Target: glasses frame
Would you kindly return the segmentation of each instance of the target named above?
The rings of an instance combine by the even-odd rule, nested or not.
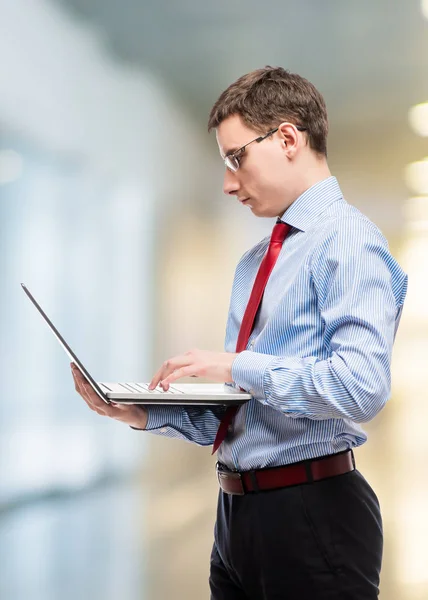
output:
[[[264,135],[258,137],[245,144],[241,147],[233,152],[226,154],[223,159],[225,164],[226,168],[233,172],[237,172],[240,166],[239,160],[245,152],[245,148],[254,142],[259,143],[266,139],[275,133],[279,128],[279,126],[269,131]],[[298,131],[305,131],[308,129],[302,126],[294,125]]]

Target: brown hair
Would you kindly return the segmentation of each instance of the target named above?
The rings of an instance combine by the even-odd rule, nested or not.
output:
[[[208,123],[208,131],[218,127],[223,120],[232,115],[238,114],[245,124],[261,134],[265,133],[270,129],[277,127],[281,122],[287,121],[306,128],[306,132],[310,147],[319,154],[327,155],[327,145],[328,123],[326,107],[322,95],[309,81],[297,74],[291,73],[283,68],[267,66],[242,76],[228,87],[220,96],[212,108]]]

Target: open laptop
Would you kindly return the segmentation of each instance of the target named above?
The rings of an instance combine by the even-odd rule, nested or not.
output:
[[[109,404],[111,400],[116,403],[135,404],[160,404],[164,405],[173,404],[178,405],[237,405],[245,403],[250,399],[251,395],[236,388],[231,384],[203,383],[170,385],[169,390],[165,391],[159,386],[153,390],[148,390],[148,383],[133,383],[126,382],[120,383],[96,382],[54,326],[25,285],[21,284],[24,291],[40,313],[69,357],[76,365],[93,389],[103,401]]]

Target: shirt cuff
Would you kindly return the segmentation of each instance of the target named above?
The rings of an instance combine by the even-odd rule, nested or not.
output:
[[[232,378],[234,382],[257,399],[265,399],[264,378],[266,370],[274,359],[278,358],[276,356],[268,355],[250,351],[241,351],[232,363]]]
[[[171,429],[176,430],[182,428],[183,419],[182,416],[182,406],[173,406],[169,405],[167,406],[144,406],[148,414],[147,424],[144,431],[160,430],[158,432],[167,434]],[[132,429],[139,429],[131,426]]]

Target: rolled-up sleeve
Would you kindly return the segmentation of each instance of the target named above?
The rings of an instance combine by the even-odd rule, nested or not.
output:
[[[293,418],[327,419],[346,418],[358,423],[369,421],[381,410],[390,395],[391,383],[390,365],[393,343],[407,286],[407,277],[390,253],[385,239],[375,225],[364,219],[343,219],[313,251],[310,262],[310,270],[323,328],[324,347],[329,356],[281,357],[245,351],[237,356],[232,366],[232,378],[239,386],[248,391],[260,402],[270,406]]]

